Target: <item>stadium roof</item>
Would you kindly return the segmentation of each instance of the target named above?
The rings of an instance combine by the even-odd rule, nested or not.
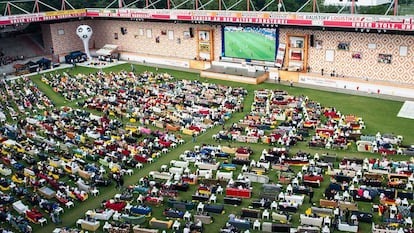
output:
[[[115,0],[104,8],[89,8],[75,9],[73,5],[66,0],[62,0],[60,7],[51,6],[39,0],[13,0],[0,3],[5,5],[5,15],[0,17],[0,31],[4,31],[8,28],[35,22],[59,21],[67,19],[100,18],[106,18],[141,21],[164,21],[202,24],[206,23],[211,24],[219,23],[236,24],[253,24],[271,27],[287,26],[311,27],[323,30],[328,29],[362,30],[384,32],[400,31],[406,33],[414,33],[414,16],[399,16],[363,14],[356,14],[356,9],[351,1],[351,12],[346,14],[328,13],[319,13],[319,7],[318,0],[308,0],[298,9],[294,12],[285,12],[283,0],[271,0],[259,10],[253,5],[254,0],[163,0],[168,9],[157,9],[157,5],[162,0],[135,0],[128,3],[123,0]],[[194,9],[181,9],[183,3],[191,1]],[[212,10],[205,10],[207,5],[214,3],[218,4],[218,9]],[[388,7],[387,13],[394,7],[394,14],[398,13],[396,1]],[[267,11],[263,10],[270,7],[272,2],[278,6],[277,11]],[[22,5],[17,3],[33,4],[31,11],[23,9]],[[311,12],[302,12],[305,7],[312,7]],[[243,3],[247,9],[241,10],[232,10],[243,8],[238,5]],[[144,7],[136,8],[137,1],[142,3]]]
[[[394,15],[399,15],[399,9],[398,0],[388,0],[389,3],[375,9],[371,7],[365,8],[361,7],[357,7],[358,0],[347,0],[345,4],[334,6],[325,6],[322,0],[269,0],[265,1],[253,0],[112,0],[94,1],[72,0],[57,0],[53,1],[39,0],[18,0],[0,1],[0,10],[3,10],[3,15],[11,15],[35,13],[50,11],[71,10],[89,8],[105,8],[103,9],[126,8],[157,9],[181,9],[198,10],[255,11],[301,12],[324,13],[349,13],[353,14],[362,13]],[[403,8],[408,8],[405,4]]]

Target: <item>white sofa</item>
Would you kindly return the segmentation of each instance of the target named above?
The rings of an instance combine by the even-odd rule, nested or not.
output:
[[[28,209],[29,211],[29,207],[27,205],[23,204],[21,200],[17,201],[12,204],[14,210],[15,210],[20,214],[25,214]]]
[[[173,178],[173,174],[172,174],[168,172],[164,172],[152,171],[148,174],[153,178],[158,179],[171,180],[169,179]]]
[[[340,221],[339,220],[338,226],[338,230],[341,231],[350,232],[354,232],[354,233],[358,232],[358,225],[349,225],[348,223],[344,223]]]
[[[87,215],[88,215],[97,220],[104,220],[106,221],[110,219],[114,213],[115,211],[111,209],[107,209],[102,212],[97,212],[93,210],[89,210],[84,214]]]
[[[310,226],[321,227],[323,222],[323,218],[321,217],[313,217],[307,216],[301,213],[300,218],[301,225],[308,225]]]
[[[303,204],[304,200],[304,196],[302,195],[285,195],[285,200],[287,201],[297,203],[300,207]]]

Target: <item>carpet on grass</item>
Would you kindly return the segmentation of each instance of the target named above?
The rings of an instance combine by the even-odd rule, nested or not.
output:
[[[400,117],[405,118],[414,119],[414,102],[412,101],[405,101],[399,112],[397,116]]]

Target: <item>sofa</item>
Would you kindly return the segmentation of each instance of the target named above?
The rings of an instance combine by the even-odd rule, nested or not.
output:
[[[132,189],[134,193],[140,193],[145,194],[149,193],[150,188],[148,187],[142,186],[140,185],[136,185],[138,186],[133,186]]]
[[[190,210],[194,209],[195,205],[194,202],[188,201],[180,201],[172,199],[170,199],[167,201],[167,205],[171,208],[173,208],[183,210]]]
[[[358,225],[351,225],[347,223],[344,223],[339,220],[338,225],[338,230],[341,231],[350,232],[354,232],[354,233],[358,232]]]
[[[111,209],[105,209],[107,210],[97,211],[93,210],[89,210],[84,214],[86,215],[96,219],[97,220],[104,220],[106,221],[110,219],[114,213],[115,211]]]
[[[195,201],[207,202],[208,201],[210,197],[209,195],[200,194],[196,195],[198,194],[193,194],[192,196],[192,200]]]
[[[125,208],[126,204],[125,202],[116,202],[113,200],[109,200],[104,203],[105,207],[116,211],[120,212]]]
[[[333,211],[332,209],[316,207],[311,207],[311,211],[313,215],[314,214],[321,217],[332,216],[333,216]]]
[[[254,209],[242,208],[241,213],[241,218],[251,218],[260,219],[261,217],[261,211],[256,209]]]
[[[92,176],[94,173],[91,173],[87,171],[81,169],[77,169],[79,170],[77,171],[79,176],[84,179],[89,180]]]
[[[262,225],[262,232],[275,232],[286,233],[290,233],[291,225],[289,224],[280,224],[269,222],[263,222]]]
[[[320,199],[319,203],[321,207],[331,208],[335,208],[338,207],[338,202],[336,200],[332,200]]]
[[[250,156],[250,154],[237,153],[237,151],[235,154],[235,158],[238,159],[245,160],[249,160]]]
[[[297,203],[285,202],[279,202],[278,205],[278,210],[292,212],[296,212],[298,210],[299,206]]]
[[[56,192],[48,187],[44,186],[39,189],[39,193],[44,197],[47,199],[52,199],[54,196],[55,198]]]
[[[132,206],[129,210],[129,214],[138,215],[150,215],[152,211],[152,208],[147,206],[143,206],[139,205],[141,206]]]
[[[4,176],[8,176],[12,174],[12,170],[6,167],[0,167],[0,174]]]
[[[95,231],[100,228],[100,222],[98,221],[92,221],[82,220],[80,224],[82,229],[85,230],[94,232]]]
[[[170,180],[173,176],[173,174],[168,172],[161,172],[155,171],[151,171],[149,174],[152,178],[157,179]]]
[[[298,227],[296,232],[299,233],[318,233],[320,232],[320,228],[319,227],[307,226],[300,226]]]
[[[261,192],[259,193],[259,197],[260,199],[264,198],[262,199],[267,199],[271,201],[275,201],[276,199],[276,192]]]
[[[121,217],[120,217],[123,222],[127,222],[131,224],[133,224],[135,225],[144,223],[146,221],[145,216],[145,215],[134,216],[126,214],[122,214]]]
[[[214,163],[215,164],[209,163],[196,162],[195,165],[197,167],[200,169],[209,170],[218,170],[220,166],[220,162]]]
[[[233,178],[233,174],[232,170],[231,172],[225,172],[217,171],[216,174],[216,179],[218,179],[229,180]]]
[[[24,203],[20,200],[15,202],[12,204],[14,210],[20,214],[23,215],[29,210],[29,207],[27,205],[23,204]]]
[[[212,205],[214,204],[208,204],[204,206],[204,211],[207,212],[215,213],[220,214],[224,213],[224,205],[220,204]]]
[[[269,182],[269,177],[265,175],[258,174],[250,172],[244,172],[243,175],[244,177],[249,178],[250,181],[255,182],[266,184]]]
[[[264,183],[262,187],[264,192],[272,192],[274,193],[279,192],[281,191],[283,187],[281,185],[273,184],[268,184]]]
[[[372,213],[356,211],[352,211],[352,215],[355,215],[357,218],[359,222],[361,222],[372,223],[373,219],[373,215]]]
[[[239,205],[242,203],[242,199],[241,198],[231,197],[224,197],[224,204]]]
[[[221,149],[221,151],[227,153],[231,154],[235,154],[237,149],[238,148],[232,148],[227,146],[223,146]]]
[[[247,165],[249,166],[251,162],[250,160],[246,160],[233,158],[232,161],[233,164],[240,165]]]
[[[273,221],[279,221],[279,222],[284,224],[289,222],[291,219],[291,215],[284,213],[282,213],[272,212],[271,216]]]
[[[184,215],[184,212],[182,211],[177,210],[173,209],[169,209],[171,208],[167,209],[163,212],[163,214],[166,218],[177,219],[182,219]]]
[[[267,200],[265,199],[259,199],[261,200],[256,200],[251,203],[251,206],[255,209],[261,209],[259,208],[269,209],[271,205],[272,201],[268,199]]]
[[[155,219],[157,218],[153,218],[149,221],[149,225],[152,227],[160,229],[170,229],[172,226],[173,222],[172,220],[166,221]]]
[[[300,219],[301,225],[306,225],[310,226],[321,227],[323,222],[323,218],[321,217],[313,217],[307,216],[303,214],[300,214]]]
[[[91,186],[87,184],[81,179],[76,182],[79,190],[84,191],[88,193],[90,192],[91,188]]]
[[[250,225],[250,221],[242,219],[232,219],[228,221],[228,223],[239,229],[244,230],[249,229],[251,224]]]
[[[249,189],[230,188],[229,188],[230,187],[226,188],[226,196],[236,197],[243,198],[250,198],[251,196],[251,190]]]
[[[295,203],[299,205],[299,206],[303,204],[305,195],[285,195],[285,197],[286,201]]]
[[[381,228],[377,225],[373,223],[372,224],[372,233],[398,233],[399,231],[399,230],[395,228],[391,229],[387,228],[388,227]]]
[[[194,129],[195,130],[191,129],[183,128],[182,131],[183,134],[190,135],[190,136],[194,134],[198,135],[196,134],[200,133],[198,131]]]
[[[196,214],[193,216],[195,221],[197,222],[198,220],[202,222],[204,224],[211,224],[213,222],[213,218],[209,215],[206,213],[204,214]]]
[[[353,211],[358,211],[358,207],[357,203],[350,202],[340,201],[339,203],[339,207],[341,210],[345,210],[347,209]]]
[[[294,186],[293,189],[293,193],[296,194],[303,194],[308,195],[310,191],[310,189],[308,187],[304,186]]]
[[[181,128],[181,126],[177,125],[167,124],[167,127],[166,128],[171,131],[179,131]]]
[[[160,231],[157,229],[153,229],[143,228],[138,225],[133,227],[133,232],[136,233],[157,233]]]

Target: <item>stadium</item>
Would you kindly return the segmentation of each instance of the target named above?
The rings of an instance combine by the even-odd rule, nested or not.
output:
[[[400,233],[413,231],[411,218],[414,214],[413,172],[414,118],[414,17],[399,14],[404,8],[395,1],[370,1],[386,9],[386,14],[362,14],[368,1],[324,2],[335,6],[328,7],[315,0],[291,9],[288,2],[267,1],[261,5],[256,1],[132,1],[79,5],[66,0],[49,2],[16,0],[0,2],[5,12],[0,18],[0,68],[1,78],[0,137],[1,145],[0,214],[2,232],[308,232],[347,232]],[[319,8],[335,9],[335,13],[320,13]]]

